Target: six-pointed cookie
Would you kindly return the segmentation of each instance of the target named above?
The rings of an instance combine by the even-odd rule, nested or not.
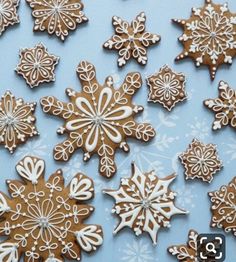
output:
[[[114,50],[118,51],[119,56],[118,61],[118,66],[121,67],[125,65],[127,61],[133,58],[141,65],[146,65],[147,61],[147,48],[152,45],[157,44],[160,40],[160,36],[146,31],[145,25],[146,23],[146,15],[142,12],[130,24],[119,17],[115,16],[113,17],[112,22],[115,30],[115,34],[107,41],[105,42],[103,46],[105,49]]]
[[[32,48],[26,48],[20,50],[20,61],[15,71],[25,79],[27,84],[32,88],[37,87],[39,84],[48,82],[55,81],[55,68],[59,61],[59,57],[49,53],[46,47],[41,43]]]
[[[186,99],[185,85],[186,83],[185,77],[183,73],[179,73],[175,72],[170,68],[166,65],[165,65],[156,73],[150,76],[146,79],[148,87],[149,87],[149,94],[148,101],[156,103],[160,103],[163,107],[170,111],[174,108],[177,103],[182,101]]]

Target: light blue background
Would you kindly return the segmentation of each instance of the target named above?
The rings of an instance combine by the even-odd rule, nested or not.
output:
[[[155,261],[164,262],[177,260],[166,252],[168,245],[185,243],[189,229],[194,229],[199,232],[223,232],[219,230],[212,231],[209,227],[210,217],[210,202],[206,193],[218,189],[221,185],[226,184],[235,176],[236,144],[235,132],[229,127],[225,128],[218,132],[212,132],[211,127],[214,115],[204,107],[202,103],[204,99],[217,97],[218,93],[217,87],[220,80],[224,80],[236,88],[235,80],[236,60],[231,68],[223,67],[218,71],[215,81],[211,83],[207,68],[195,69],[193,62],[186,60],[181,63],[175,64],[174,59],[183,49],[176,39],[183,31],[171,23],[171,18],[189,18],[191,6],[202,6],[204,0],[102,0],[96,1],[84,0],[85,12],[90,21],[73,32],[64,43],[55,37],[49,37],[47,33],[33,33],[33,20],[31,16],[31,10],[24,1],[21,1],[19,12],[21,23],[8,29],[0,39],[0,93],[4,94],[7,89],[11,90],[17,97],[22,97],[27,101],[38,101],[42,97],[48,95],[55,95],[60,99],[67,101],[64,91],[67,87],[72,87],[78,90],[81,88],[75,72],[78,63],[83,59],[90,61],[96,66],[98,79],[102,84],[106,76],[113,75],[117,86],[122,82],[126,74],[131,71],[138,71],[142,73],[143,79],[157,70],[166,63],[177,71],[185,73],[187,77],[187,84],[186,89],[189,96],[188,100],[177,105],[170,114],[160,106],[147,103],[147,95],[148,91],[145,83],[134,99],[135,103],[145,106],[144,114],[138,119],[151,122],[156,129],[158,134],[151,144],[146,145],[130,141],[131,151],[128,155],[118,152],[116,156],[118,171],[115,177],[110,181],[102,179],[97,172],[98,159],[94,157],[85,165],[82,160],[82,151],[77,152],[67,164],[57,163],[53,160],[52,151],[54,146],[64,138],[56,136],[56,129],[62,124],[60,120],[43,114],[39,105],[36,110],[38,131],[42,134],[22,146],[11,156],[6,150],[1,147],[0,152],[0,174],[1,178],[0,189],[6,193],[5,179],[16,179],[15,164],[26,154],[36,155],[45,159],[47,166],[47,176],[58,168],[62,168],[67,182],[80,170],[95,180],[96,188],[96,196],[92,203],[97,209],[89,221],[103,226],[105,239],[102,247],[92,256],[83,253],[83,261],[120,262],[148,262]],[[178,192],[177,205],[190,211],[189,216],[178,216],[173,219],[171,229],[159,231],[158,245],[154,248],[148,236],[143,235],[137,239],[131,230],[124,230],[114,237],[111,233],[118,220],[110,213],[114,201],[100,192],[102,188],[118,188],[121,176],[130,176],[130,164],[132,160],[136,161],[142,170],[147,171],[153,168],[157,169],[157,175],[162,176],[168,175],[173,172],[177,172],[178,176],[171,187]],[[148,55],[149,61],[147,67],[141,67],[133,61],[120,70],[116,67],[117,53],[103,50],[102,45],[113,33],[111,19],[114,14],[130,21],[141,11],[145,11],[147,18],[147,30],[161,35],[162,39],[160,44],[149,49]],[[218,145],[219,154],[224,163],[224,169],[217,174],[210,185],[198,181],[184,182],[183,169],[176,157],[180,152],[184,151],[194,137],[199,138],[205,142],[212,142]],[[18,62],[18,53],[20,48],[33,46],[39,42],[43,42],[48,48],[50,52],[60,56],[60,62],[56,70],[56,83],[42,85],[38,88],[31,90],[22,78],[16,75],[14,69]],[[227,262],[236,261],[235,239],[231,234],[227,234]],[[236,12],[236,4],[235,0],[228,0],[232,12]]]

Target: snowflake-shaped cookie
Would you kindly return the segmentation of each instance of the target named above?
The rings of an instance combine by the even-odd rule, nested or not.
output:
[[[177,257],[178,261],[189,262],[196,262],[198,261],[197,254],[197,247],[198,247],[197,243],[198,237],[198,233],[194,230],[190,230],[189,232],[187,244],[178,245],[178,246],[175,245],[168,248],[169,253]]]
[[[46,47],[45,47],[42,43],[38,44],[33,48],[29,48],[21,49],[20,52],[20,61],[16,69],[16,71],[18,74],[23,76],[27,83],[31,88],[35,87],[42,83],[48,82],[55,81],[55,68],[59,61],[59,57],[56,56],[49,53]]]
[[[146,79],[149,90],[150,88],[148,101],[156,103],[158,102],[159,103],[165,108],[169,111],[171,111],[177,103],[186,99],[185,86],[186,83],[184,74],[175,72],[166,65],[165,65],[156,73],[150,76]]]
[[[33,10],[32,15],[35,19],[34,31],[47,31],[51,35],[55,34],[58,38],[59,37],[63,42],[68,35],[70,33],[68,32],[76,29],[77,25],[88,21],[88,18],[84,15],[83,11],[83,5],[80,0],[26,0],[27,2]]]
[[[181,161],[184,166],[185,170],[186,179],[191,179],[198,178],[206,182],[210,183],[213,179],[213,175],[222,168],[222,161],[219,159],[216,147],[216,145],[212,144],[205,144],[196,139],[194,139],[187,150],[179,156],[179,157]]]
[[[155,132],[150,124],[136,123],[134,119],[135,115],[144,110],[143,107],[132,104],[132,97],[142,84],[140,73],[129,73],[126,77],[124,82],[120,88],[116,90],[113,85],[113,80],[111,76],[107,78],[104,85],[101,85],[97,82],[95,69],[93,65],[83,60],[79,65],[77,69],[78,76],[81,82],[83,92],[79,93],[71,89],[67,89],[66,92],[70,100],[70,103],[63,103],[51,96],[45,97],[40,101],[44,112],[50,114],[63,118],[65,122],[64,126],[58,130],[58,134],[67,134],[69,138],[54,148],[54,156],[55,160],[64,161],[68,161],[77,148],[82,148],[84,151],[84,161],[89,160],[92,155],[96,153],[100,159],[100,174],[108,178],[114,175],[116,171],[116,166],[114,160],[115,151],[119,148],[128,153],[129,147],[126,142],[127,137],[132,137],[139,140],[148,141],[155,136]]]
[[[81,256],[81,250],[88,252],[92,251],[102,244],[103,240],[102,231],[101,227],[96,225],[87,225],[83,223],[91,214],[94,210],[93,206],[82,203],[94,197],[94,190],[93,183],[91,179],[82,174],[78,174],[73,178],[68,186],[64,188],[64,181],[61,170],[57,170],[47,181],[44,180],[45,162],[39,158],[27,156],[17,164],[16,169],[24,182],[16,180],[12,181],[8,180],[7,184],[11,198],[0,192],[0,214],[1,218],[0,227],[0,233],[7,237],[0,244],[0,255],[1,261],[18,262],[23,253],[25,256],[24,261],[29,262],[35,261],[56,262],[63,262],[66,258],[76,260],[80,260]]]
[[[157,44],[160,40],[160,36],[146,31],[145,32],[146,15],[142,12],[130,24],[115,15],[112,19],[112,23],[115,29],[115,33],[109,40],[104,43],[103,48],[117,50],[119,54],[118,62],[118,66],[121,67],[125,65],[128,60],[132,57],[137,60],[138,63],[142,65],[146,65],[147,61],[147,48],[152,45]]]
[[[36,130],[35,124],[36,118],[34,114],[36,103],[24,103],[24,99],[16,99],[13,94],[8,90],[2,97],[0,101],[0,145],[4,145],[12,154],[17,146],[26,142],[28,138],[38,135],[37,128]]]
[[[229,125],[236,129],[236,90],[233,89],[229,87],[229,86],[226,82],[222,81],[221,81],[218,88],[219,90],[219,97],[214,99],[208,99],[204,101],[205,106],[207,107],[215,113],[215,119],[212,126],[213,130],[217,130],[223,128],[221,127]]]
[[[17,9],[19,5],[19,0],[0,0],[0,36],[5,31],[8,26],[13,25],[20,22],[19,19],[17,12]]]
[[[131,178],[125,178],[121,179],[121,184],[119,190],[104,190],[104,192],[115,199],[115,205],[112,211],[120,217],[120,222],[114,231],[116,233],[125,227],[129,227],[132,228],[137,236],[141,235],[143,232],[147,232],[155,245],[157,242],[157,235],[160,228],[165,227],[170,227],[170,220],[173,215],[180,214],[186,214],[187,212],[178,208],[174,205],[174,201],[176,194],[168,188],[170,184],[176,177],[174,174],[160,180],[155,174],[154,171],[147,173],[142,173],[134,163],[132,165],[132,174]]]
[[[218,67],[225,63],[232,64],[233,59],[236,54],[236,14],[231,13],[226,4],[221,5],[212,3],[212,0],[205,0],[206,4],[201,8],[193,8],[191,17],[185,20],[179,19],[174,19],[173,21],[180,25],[184,31],[183,35],[178,40],[183,44],[184,50],[176,59],[177,61],[188,57],[195,61],[197,67],[201,65],[205,65],[208,66],[212,80],[214,79]]]
[[[232,232],[236,237],[236,196],[236,177],[234,177],[232,181],[226,186],[222,186],[219,190],[212,192],[209,193],[209,196],[212,203],[211,211],[212,213],[211,225],[212,227],[223,228],[225,232]]]

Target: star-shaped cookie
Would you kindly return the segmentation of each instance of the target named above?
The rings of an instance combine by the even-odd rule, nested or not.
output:
[[[15,24],[20,22],[19,19],[19,17],[17,13],[18,5],[19,7],[19,1],[21,0],[0,0],[0,36],[5,31],[7,27]]]
[[[219,66],[223,64],[232,64],[234,56],[236,55],[236,14],[230,12],[227,4],[215,4],[210,0],[205,0],[205,5],[201,8],[193,8],[191,17],[185,20],[181,19],[173,19],[173,21],[180,25],[183,29],[183,35],[178,40],[183,44],[184,50],[176,59],[177,61],[189,57],[195,62],[196,66],[206,65],[209,69],[212,81],[215,78],[216,72]]]
[[[39,135],[35,125],[36,119],[34,112],[36,107],[36,103],[25,103],[22,98],[16,99],[14,95],[8,90],[0,99],[0,145],[4,145],[6,149],[8,149],[10,153],[14,152],[18,145],[25,143],[28,139],[34,136]]]
[[[236,90],[232,89],[226,82],[222,81],[221,81],[218,88],[219,90],[219,97],[214,99],[208,99],[204,101],[204,105],[214,112],[215,114],[215,119],[213,123],[212,128],[214,130],[218,130],[225,126],[229,125],[234,128],[236,128]]]
[[[174,72],[169,66],[165,65],[156,73],[150,76],[146,79],[148,87],[149,87],[149,94],[148,101],[156,103],[160,103],[163,107],[170,111],[174,108],[177,103],[182,101],[186,99],[187,97],[186,98],[185,86],[186,82],[184,74],[180,73]]]
[[[37,157],[27,156],[17,164],[16,169],[22,180],[6,180],[10,197],[0,192],[0,234],[6,237],[0,241],[0,255],[1,261],[16,262],[20,261],[23,254],[24,256],[24,261],[63,262],[66,258],[78,262],[81,258],[81,251],[90,252],[94,250],[103,243],[103,239],[102,230],[100,226],[91,224],[91,225],[84,224],[84,220],[88,218],[95,209],[91,206],[84,203],[94,197],[94,187],[91,179],[82,174],[77,174],[71,181],[69,185],[65,188],[62,171],[58,170],[49,177],[48,181],[44,180],[45,162]]]
[[[61,161],[68,161],[71,156],[78,148],[82,148],[84,152],[84,161],[88,161],[93,154],[98,154],[100,166],[99,171],[102,176],[109,178],[115,174],[116,170],[116,165],[114,159],[115,153],[118,148],[128,152],[130,148],[126,142],[127,138],[131,137],[146,142],[155,136],[155,132],[153,128],[150,124],[142,123],[135,122],[135,115],[143,111],[143,107],[132,104],[132,97],[138,91],[142,84],[140,73],[129,73],[119,89],[114,89],[112,77],[108,77],[103,86],[97,82],[95,69],[93,65],[86,61],[82,61],[77,68],[77,73],[82,86],[82,93],[67,88],[66,93],[70,99],[70,103],[64,103],[52,96],[48,96],[41,99],[41,104],[44,112],[64,119],[65,123],[58,131],[58,134],[66,134],[68,137],[64,142],[56,146],[54,150],[54,159]]]
[[[234,177],[231,182],[227,185],[222,186],[220,189],[209,193],[210,200],[212,204],[211,208],[212,216],[211,223],[211,227],[216,227],[222,229],[226,232],[232,232],[235,237],[236,235],[236,208],[235,210],[236,202],[236,177]]]
[[[187,150],[180,155],[179,157],[181,161],[184,166],[185,170],[186,179],[193,179],[198,178],[206,182],[210,183],[213,179],[213,175],[222,168],[222,161],[219,159],[216,147],[216,145],[212,144],[205,144],[196,139],[194,139]]]
[[[129,178],[122,178],[120,188],[117,190],[104,190],[105,193],[114,198],[116,204],[111,212],[120,217],[120,221],[114,232],[115,234],[125,227],[132,228],[136,235],[138,236],[145,232],[149,234],[154,244],[157,244],[157,235],[160,228],[170,227],[170,220],[173,215],[182,214],[186,214],[187,212],[176,207],[174,202],[176,194],[169,189],[169,186],[177,176],[174,174],[162,179],[158,178],[153,171],[146,173],[142,173],[137,166],[133,162],[132,167],[132,176]]]
[[[45,47],[42,43],[38,44],[33,48],[29,48],[21,49],[20,52],[20,61],[16,69],[16,72],[20,75],[22,75],[28,85],[32,88],[37,87],[39,84],[47,82],[55,81],[55,68],[59,61],[59,57],[56,56],[49,53],[46,47]]]
[[[133,58],[141,65],[146,65],[147,61],[147,48],[152,45],[156,44],[161,40],[160,36],[146,31],[145,25],[146,23],[146,18],[145,13],[142,12],[130,24],[119,17],[115,16],[112,19],[112,23],[115,29],[115,33],[109,40],[104,43],[103,48],[111,50],[117,50],[119,55],[118,62],[118,66],[121,67],[125,65],[127,61]]]
[[[65,40],[69,33],[69,31],[74,31],[78,25],[87,21],[89,19],[84,15],[83,11],[83,5],[80,0],[26,0],[26,1],[32,9],[32,15],[35,19],[34,31],[47,31],[50,36],[54,34],[63,41]]]

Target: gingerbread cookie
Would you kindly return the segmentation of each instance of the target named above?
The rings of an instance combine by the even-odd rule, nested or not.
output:
[[[197,247],[198,247],[197,243],[198,237],[198,233],[194,230],[190,230],[189,232],[187,244],[184,244],[176,246],[177,245],[171,246],[168,249],[168,250],[170,254],[177,257],[178,261],[187,262],[196,262],[198,261],[197,252]]]
[[[185,170],[186,179],[193,179],[198,178],[206,182],[210,183],[213,179],[213,175],[222,168],[222,161],[219,159],[216,147],[216,145],[212,144],[205,144],[196,139],[193,139],[192,143],[190,144],[188,149],[183,153],[179,156],[179,157],[181,161],[184,166]]]
[[[208,99],[204,101],[204,105],[214,112],[215,114],[215,119],[212,126],[212,129],[215,130],[221,129],[224,125],[225,126],[229,125],[236,129],[236,92],[234,89],[230,88],[228,84],[226,82],[222,81],[221,81],[218,88],[219,90],[219,97],[214,99]]]
[[[78,66],[77,71],[82,87],[82,92],[79,93],[71,89],[67,89],[66,93],[70,99],[70,103],[64,103],[51,96],[45,97],[41,99],[41,104],[44,112],[53,115],[63,118],[65,122],[64,126],[58,130],[58,134],[67,134],[68,138],[62,143],[56,146],[54,150],[54,159],[61,161],[68,161],[71,156],[78,148],[82,148],[84,152],[84,161],[88,161],[93,154],[98,154],[100,161],[100,166],[99,170],[101,175],[108,178],[112,177],[116,171],[116,166],[114,160],[116,149],[120,148],[127,152],[130,150],[125,140],[130,137],[147,142],[155,136],[155,132],[150,124],[140,123],[136,123],[135,119],[135,115],[143,111],[143,107],[132,104],[132,97],[138,91],[142,84],[140,73],[129,73],[126,77],[124,82],[119,89],[114,89],[112,76],[107,78],[104,85],[101,85],[97,82],[95,69],[93,65],[83,60]]]
[[[20,61],[16,69],[16,72],[20,75],[22,75],[28,85],[32,88],[36,87],[37,86],[42,83],[48,82],[55,81],[55,68],[59,61],[59,57],[56,56],[49,53],[46,47],[41,43],[37,45],[33,48],[29,48],[21,49],[20,52]]]
[[[212,215],[211,223],[211,227],[223,228],[225,232],[232,232],[235,237],[236,235],[236,208],[235,210],[236,202],[236,177],[234,177],[232,181],[226,186],[222,186],[220,189],[213,192],[210,192],[209,195],[212,205],[211,209]]]
[[[0,234],[6,237],[0,244],[1,257],[1,261],[17,262],[24,253],[24,261],[65,262],[65,258],[77,261],[81,259],[81,251],[90,252],[94,250],[103,243],[103,236],[101,227],[97,225],[88,225],[83,222],[88,218],[95,209],[83,202],[94,197],[94,187],[91,179],[82,174],[77,174],[66,188],[64,185],[64,180],[60,169],[50,176],[47,183],[44,178],[45,166],[44,161],[36,157],[27,156],[17,164],[16,169],[18,173],[23,181],[15,180],[7,180],[7,185],[11,198],[0,192],[0,214],[1,218],[0,227]]]
[[[55,34],[58,38],[59,37],[63,42],[68,35],[70,33],[68,32],[76,29],[78,24],[84,23],[89,19],[84,15],[83,11],[83,5],[80,0],[47,0],[49,1],[41,0],[26,0],[32,9],[32,15],[35,19],[34,31],[47,31],[51,35]]]
[[[36,118],[34,114],[36,103],[24,103],[24,100],[22,98],[16,99],[13,94],[8,90],[2,97],[0,101],[0,145],[4,145],[12,154],[14,152],[18,145],[25,143],[29,138],[35,136],[39,134],[35,126]]]
[[[137,236],[141,235],[143,232],[147,232],[155,245],[157,242],[157,235],[160,228],[170,227],[170,220],[173,215],[182,214],[186,214],[187,212],[176,207],[174,201],[176,194],[169,189],[169,184],[177,177],[174,174],[164,178],[165,179],[160,179],[156,176],[154,171],[146,173],[142,173],[134,163],[132,163],[132,174],[131,178],[125,178],[121,179],[121,184],[119,190],[104,190],[104,192],[114,198],[115,204],[112,213],[116,214],[120,217],[120,222],[114,231],[115,234],[125,227],[132,228]]]
[[[156,103],[160,103],[163,107],[170,111],[174,108],[177,103],[186,99],[185,85],[186,83],[184,74],[175,72],[170,68],[166,65],[165,65],[158,72],[153,75],[150,76],[146,79],[149,90],[150,88],[148,101]]]
[[[17,11],[19,4],[19,0],[1,0],[0,3],[0,36],[5,31],[8,26],[16,24],[20,22],[19,19],[19,15],[18,17]]]
[[[184,50],[176,59],[177,61],[189,57],[194,61],[197,67],[204,65],[208,66],[212,80],[214,79],[218,67],[224,64],[232,64],[233,59],[236,54],[236,14],[230,12],[226,3],[222,5],[213,3],[212,0],[205,0],[205,5],[201,8],[193,8],[191,17],[185,20],[179,19],[174,19],[173,21],[180,25],[183,29],[184,33],[178,40],[183,44]]]
[[[142,12],[130,24],[119,17],[113,15],[112,22],[115,30],[115,34],[107,41],[104,43],[103,48],[111,50],[117,50],[119,55],[118,62],[118,66],[122,68],[130,58],[134,58],[138,63],[142,65],[146,65],[147,61],[147,48],[152,45],[157,44],[161,39],[159,35],[154,34],[145,31],[146,16],[144,12]]]

